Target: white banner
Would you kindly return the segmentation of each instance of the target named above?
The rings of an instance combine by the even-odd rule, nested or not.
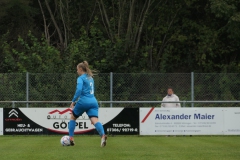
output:
[[[162,108],[140,108],[140,135],[223,135],[240,134],[240,124],[239,126],[240,118],[240,108],[168,108],[170,109]]]
[[[3,108],[0,108],[0,135],[3,135]]]
[[[40,108],[19,108],[23,114],[37,124],[53,132],[61,133],[66,134],[68,133],[68,123],[70,119],[71,111],[69,108]],[[86,113],[85,113],[76,120],[76,124],[75,133],[83,133],[91,131],[95,129],[94,125],[92,125]],[[118,115],[123,109],[124,108],[113,108],[115,109],[107,108],[103,108],[99,109],[99,121],[104,125]]]
[[[240,135],[240,108],[224,108],[224,134],[227,135]]]

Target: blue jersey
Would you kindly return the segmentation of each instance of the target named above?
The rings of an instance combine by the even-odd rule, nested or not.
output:
[[[93,78],[87,75],[87,74],[83,74],[77,78],[77,82],[76,91],[73,99],[72,102],[74,102],[80,98],[85,98],[83,97],[89,98],[93,98],[94,96],[94,82]]]

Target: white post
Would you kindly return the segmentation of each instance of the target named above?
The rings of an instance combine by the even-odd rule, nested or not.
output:
[[[191,101],[194,101],[194,72],[191,72]],[[191,107],[194,107],[194,103],[191,103]]]
[[[29,101],[29,74],[27,71],[26,76],[26,101]],[[27,109],[29,106],[29,105],[27,102],[26,105]]]
[[[114,73],[110,72],[110,101],[112,101],[113,87],[113,74]],[[110,103],[110,107],[112,108],[112,103]]]

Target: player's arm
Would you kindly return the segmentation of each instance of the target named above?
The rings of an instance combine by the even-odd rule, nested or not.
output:
[[[82,90],[83,80],[80,78],[77,79],[77,84],[75,94],[72,100],[71,106],[69,107],[73,108],[77,99],[79,98]]]
[[[176,103],[176,107],[179,108],[181,108],[181,104],[180,103]],[[176,101],[179,101],[179,97],[177,95],[176,97]]]

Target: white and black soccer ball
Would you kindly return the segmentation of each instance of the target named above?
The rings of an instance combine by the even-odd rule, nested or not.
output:
[[[60,139],[60,142],[63,147],[64,146],[70,146],[70,137],[66,135],[64,136]]]

